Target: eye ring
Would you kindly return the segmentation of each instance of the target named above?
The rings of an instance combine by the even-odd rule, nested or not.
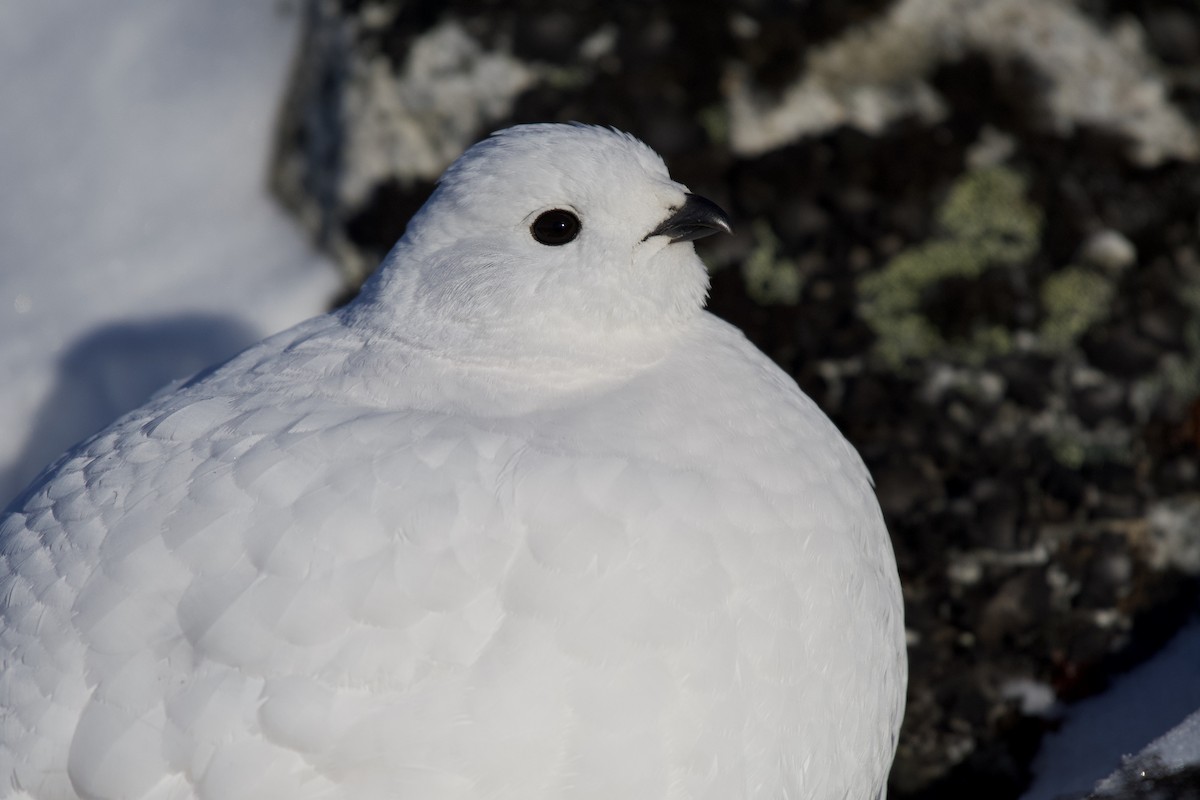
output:
[[[551,209],[540,214],[533,222],[530,227],[530,231],[534,239],[543,245],[552,246],[561,246],[573,241],[579,234],[581,230],[581,223],[578,217],[572,212],[562,209]]]

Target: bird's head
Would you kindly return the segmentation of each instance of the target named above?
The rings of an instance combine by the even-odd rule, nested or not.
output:
[[[708,287],[707,272],[690,241],[718,232],[730,232],[729,220],[721,209],[672,180],[660,156],[634,137],[611,129],[573,124],[536,124],[505,129],[476,144],[447,169],[429,200],[410,222],[404,236],[363,291],[359,304],[431,327],[434,338],[446,339],[448,325],[478,337],[519,331],[524,335],[603,337],[652,333],[684,325],[701,311]]]

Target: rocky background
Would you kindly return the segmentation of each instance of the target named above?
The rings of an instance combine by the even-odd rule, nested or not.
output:
[[[906,595],[912,676],[907,717],[892,777],[892,798],[1014,798],[1027,780],[1029,759],[1064,704],[1088,694],[1162,643],[1196,608],[1200,555],[1200,10],[1194,0],[739,0],[727,3],[547,2],[314,0],[280,131],[272,180],[277,193],[344,267],[349,294],[394,242],[446,164],[486,132],[518,122],[579,120],[633,131],[664,155],[676,178],[725,207],[737,221],[738,236],[699,243],[714,278],[709,308],[736,324],[798,380],[860,449],[874,475],[894,539]]]

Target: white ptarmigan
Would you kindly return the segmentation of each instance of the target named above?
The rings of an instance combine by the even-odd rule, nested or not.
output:
[[[906,677],[902,601],[892,549],[865,466],[823,413],[740,332],[703,311],[708,276],[690,241],[729,226],[720,209],[671,180],[661,158],[630,135],[586,125],[529,125],[502,131],[476,145],[451,166],[377,273],[351,305],[279,334],[131,412],[57,461],[12,505],[0,525],[0,796],[21,798],[447,800],[868,800],[882,796],[902,714]]]

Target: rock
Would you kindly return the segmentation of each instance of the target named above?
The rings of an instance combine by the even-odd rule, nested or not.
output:
[[[1080,389],[1073,394],[1073,402],[1081,421],[1088,427],[1094,427],[1107,419],[1119,417],[1124,407],[1125,392],[1122,386],[1116,382],[1105,381],[1101,384]]]
[[[1147,37],[1151,46],[1155,52],[1165,63],[1185,65],[1196,60],[1196,53],[1200,53],[1200,22],[1181,8],[1160,7],[1153,10],[1147,15],[1145,24]]]
[[[1136,262],[1137,257],[1136,247],[1118,231],[1111,229],[1104,229],[1090,236],[1082,245],[1080,257],[1086,262],[1101,268],[1110,273],[1119,273]]]
[[[897,119],[911,116],[931,125],[948,115],[944,101],[926,80],[939,64],[955,61],[965,52],[978,52],[1000,67],[1017,62],[1028,64],[1041,78],[1034,87],[1051,128],[1066,132],[1081,124],[1113,128],[1129,138],[1136,161],[1150,167],[1170,158],[1194,159],[1200,156],[1200,143],[1195,126],[1167,102],[1164,79],[1152,69],[1138,44],[1106,36],[1090,19],[1061,0],[899,0],[875,23],[851,29],[844,35],[809,52],[798,80],[779,93],[763,98],[743,69],[732,68],[728,102],[733,150],[741,156],[754,156],[796,140],[846,125],[877,134]]]
[[[1144,375],[1154,369],[1161,351],[1154,343],[1142,336],[1130,324],[1098,329],[1085,338],[1082,345],[1090,363],[1102,370],[1120,378],[1133,378]]]

